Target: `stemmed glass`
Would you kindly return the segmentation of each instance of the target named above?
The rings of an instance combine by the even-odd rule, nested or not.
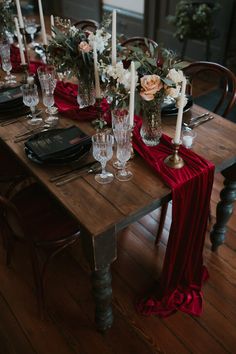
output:
[[[43,121],[41,117],[36,116],[35,112],[35,108],[36,106],[39,102],[39,98],[38,94],[37,85],[33,84],[25,84],[21,86],[21,88],[23,95],[23,103],[30,108],[32,114],[32,118],[29,120],[28,121],[29,124],[34,125],[38,125],[42,123]]]
[[[16,84],[15,76],[11,74],[12,67],[10,55],[10,44],[6,43],[7,44],[1,44],[0,47],[0,52],[2,63],[2,68],[7,74],[5,77],[6,83],[10,85],[12,85]]]
[[[112,158],[113,152],[113,148],[114,138],[111,134],[107,133],[98,133],[92,136],[93,154],[94,158],[101,163],[102,168],[102,172],[100,174],[96,174],[95,176],[95,180],[99,183],[103,184],[110,183],[114,179],[114,175],[106,170],[106,163]]]
[[[115,109],[111,111],[112,123],[112,128],[114,132],[115,128],[117,130],[125,130],[129,128],[129,112],[127,108],[115,108]],[[122,165],[119,160],[117,160],[113,162],[113,167],[117,168],[118,169],[122,168]]]
[[[30,18],[25,20],[25,31],[30,35],[31,39],[31,44],[30,44],[33,48],[38,45],[34,40],[36,31],[37,31],[37,26],[34,18]]]
[[[56,76],[56,71],[54,66],[49,65],[47,66],[40,66],[37,70],[38,75],[41,87],[43,100],[43,104],[47,107],[46,111],[49,115],[45,120],[45,122],[51,125],[55,125],[58,121],[58,116],[54,115],[57,113],[57,109],[54,105],[55,101],[54,100],[54,93],[57,81]]]
[[[114,134],[117,144],[117,157],[121,165],[121,169],[118,169],[117,174],[116,172],[115,176],[119,181],[128,181],[133,177],[132,172],[126,169],[126,162],[130,159],[131,155],[131,139],[132,129],[130,128],[128,129],[114,129]]]

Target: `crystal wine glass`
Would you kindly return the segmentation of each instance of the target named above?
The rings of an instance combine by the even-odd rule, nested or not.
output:
[[[37,21],[33,18],[30,18],[25,20],[25,32],[26,30],[27,34],[29,34],[31,38],[31,42],[30,46],[33,48],[38,45],[35,41],[34,38],[35,38],[35,34],[37,31],[37,26],[35,21]]]
[[[7,44],[1,44],[0,47],[0,52],[2,63],[2,68],[7,74],[5,77],[6,83],[10,85],[12,85],[16,84],[15,76],[11,74],[12,67],[10,55],[10,44],[6,43]]]
[[[128,129],[114,129],[114,134],[117,144],[117,157],[119,161],[121,164],[121,169],[119,169],[115,175],[116,178],[120,181],[128,181],[133,177],[132,172],[126,169],[126,162],[130,159],[131,155],[131,139],[132,129],[130,128]]]
[[[95,175],[95,180],[99,183],[103,184],[110,183],[114,179],[114,175],[106,170],[106,165],[107,161],[111,159],[113,154],[113,148],[114,138],[111,134],[107,133],[98,133],[92,136],[93,154],[94,158],[101,163],[102,168],[102,172],[100,173]]]
[[[32,114],[32,118],[29,120],[28,121],[29,124],[34,125],[38,125],[42,123],[43,121],[41,117],[35,115],[35,108],[36,106],[39,102],[39,98],[38,94],[37,85],[33,84],[25,84],[21,86],[21,88],[23,95],[23,103],[30,108]]]
[[[112,122],[112,126],[113,132],[116,128],[117,130],[124,129],[128,129],[129,127],[129,112],[127,108],[115,108],[115,109],[111,111]],[[113,163],[113,167],[120,169],[122,168],[122,165],[119,160],[115,160]]]
[[[43,104],[47,107],[46,111],[49,115],[45,120],[45,122],[51,125],[55,125],[58,122],[57,109],[54,105],[55,101],[54,100],[54,93],[57,81],[56,76],[56,71],[54,66],[48,65],[46,66],[40,66],[37,70],[38,76],[40,83],[42,92],[43,100]]]

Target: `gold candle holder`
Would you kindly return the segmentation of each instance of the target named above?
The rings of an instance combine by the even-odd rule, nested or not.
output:
[[[44,55],[44,61],[46,65],[48,62],[48,45],[44,44],[41,46],[43,47]]]
[[[24,47],[25,51],[25,56],[28,67],[29,66],[30,60],[29,61],[28,48],[27,39],[26,35],[27,35],[25,28],[20,28],[20,32],[22,36],[23,40]]]
[[[185,164],[183,159],[180,157],[178,153],[181,142],[177,144],[176,143],[172,141],[173,147],[174,147],[174,151],[173,154],[169,155],[164,161],[164,162],[168,167],[178,169],[182,168],[184,165]]]
[[[29,75],[28,71],[29,67],[29,66],[26,62],[25,64],[21,64],[22,72],[23,72],[23,76],[21,80],[21,83],[25,83],[23,84],[27,83],[27,78]]]

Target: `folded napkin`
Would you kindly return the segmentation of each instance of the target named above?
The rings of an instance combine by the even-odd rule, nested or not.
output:
[[[81,147],[87,145],[91,145],[91,138],[83,132],[76,126],[70,126],[72,127],[61,129],[59,128],[46,131],[36,134],[32,137],[25,143],[25,147],[31,151],[36,157],[38,160],[45,161],[49,159],[68,156],[74,152],[80,151]]]
[[[200,315],[202,312],[202,283],[208,276],[207,270],[203,265],[203,256],[202,256],[209,211],[210,199],[214,175],[214,165],[192,151],[181,146],[180,153],[185,162],[185,166],[180,169],[169,168],[164,162],[164,159],[172,153],[173,149],[170,138],[163,134],[160,143],[154,147],[149,147],[144,144],[140,136],[141,119],[136,116],[136,123],[133,138],[133,144],[135,149],[156,172],[161,179],[172,189],[172,222],[162,272],[158,281],[150,291],[145,290],[143,296],[138,300],[137,309],[141,314],[148,315],[154,314],[162,317],[166,317],[178,310],[194,315]]]

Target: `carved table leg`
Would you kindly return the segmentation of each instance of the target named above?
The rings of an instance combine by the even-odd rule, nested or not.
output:
[[[233,209],[233,203],[236,199],[236,164],[221,173],[225,177],[224,186],[225,186],[222,190],[220,194],[221,199],[217,205],[216,216],[216,221],[210,234],[210,238],[212,243],[212,251],[216,251],[218,247],[224,242],[227,229],[226,225],[232,213]]]
[[[112,293],[111,280],[110,265],[100,270],[93,272],[92,277],[93,294],[95,301],[96,306],[95,315],[95,321],[97,325],[99,330],[104,332],[104,331],[112,326],[113,320],[113,315],[111,303],[112,303]]]
[[[112,301],[112,289],[110,265],[117,257],[117,249],[115,228],[112,228],[104,233],[95,237],[87,234],[85,230],[81,230],[81,234],[85,251],[92,270],[92,275],[91,279],[93,296],[95,301],[95,321],[99,331],[103,332],[112,326],[113,322]]]

